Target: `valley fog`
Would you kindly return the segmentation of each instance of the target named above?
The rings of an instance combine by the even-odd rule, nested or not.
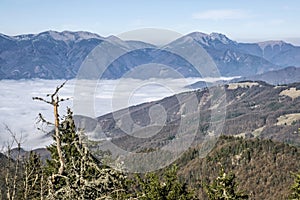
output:
[[[189,90],[186,86],[199,81],[204,81],[211,82],[221,80],[210,78],[206,79],[196,78],[187,78],[183,79],[153,79],[147,80],[129,79],[107,80],[69,80],[59,92],[61,98],[71,98],[69,101],[61,102],[59,109],[60,116],[66,113],[66,107],[73,108],[73,97],[79,95],[74,92],[74,88],[80,86],[82,92],[90,91],[90,94],[79,94],[88,98],[93,98],[94,102],[93,113],[86,113],[85,105],[84,101],[80,101],[79,109],[74,110],[74,115],[78,114],[91,117],[95,117],[130,106],[142,103],[161,99],[168,96]],[[41,97],[48,100],[46,95],[54,92],[56,87],[62,84],[65,80],[46,80],[36,79],[34,80],[0,80],[0,87],[2,91],[0,95],[0,108],[1,112],[0,121],[0,143],[1,147],[12,141],[11,135],[5,128],[9,127],[21,141],[23,148],[30,150],[34,148],[43,147],[51,142],[45,135],[52,127],[47,126],[37,122],[39,112],[49,121],[53,122],[53,106],[40,101],[34,101],[31,97]],[[220,78],[223,80],[231,78]],[[38,130],[39,127],[43,130]]]

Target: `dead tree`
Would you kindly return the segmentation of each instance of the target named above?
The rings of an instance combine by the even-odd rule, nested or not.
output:
[[[24,199],[36,199],[40,198],[42,200],[44,197],[44,181],[43,177],[44,175],[43,164],[41,160],[39,155],[32,151],[31,151],[29,155],[25,158],[24,164],[23,181],[24,192],[23,193]]]
[[[58,171],[59,174],[62,175],[64,171],[64,168],[65,164],[63,154],[61,149],[61,145],[59,125],[60,125],[58,109],[59,105],[60,102],[68,100],[69,98],[64,99],[59,97],[58,93],[61,88],[65,85],[66,81],[64,83],[57,87],[54,93],[52,94],[47,94],[47,97],[50,97],[50,100],[47,100],[43,98],[39,97],[33,97],[33,100],[38,100],[44,102],[53,106],[54,112],[54,118],[55,124],[54,122],[55,132],[55,140],[57,144],[57,150],[59,158],[60,166],[59,170]],[[52,123],[44,119],[42,115],[40,114],[39,113],[40,118],[42,121],[47,123],[48,124],[52,124]]]
[[[7,199],[12,200],[16,199],[17,193],[17,187],[20,170],[20,166],[21,158],[20,156],[21,152],[21,143],[22,137],[19,139],[17,139],[17,137],[15,133],[6,125],[5,126],[6,130],[8,131],[13,139],[12,142],[7,144],[7,154],[8,162],[6,168],[5,185],[6,183],[6,195]],[[18,145],[17,146],[17,154],[16,152],[14,167],[13,176],[11,176],[11,170],[13,158],[12,153],[11,151],[14,144]]]

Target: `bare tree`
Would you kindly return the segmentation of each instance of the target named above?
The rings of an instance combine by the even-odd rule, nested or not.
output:
[[[122,173],[108,167],[103,164],[91,154],[83,138],[84,137],[82,132],[77,130],[73,118],[73,114],[70,108],[67,109],[67,114],[60,119],[58,108],[61,102],[70,99],[68,98],[64,99],[59,97],[58,93],[65,84],[66,82],[56,88],[55,93],[46,95],[50,97],[50,101],[40,97],[33,97],[33,100],[41,101],[51,105],[54,109],[54,123],[52,123],[47,120],[39,113],[39,120],[48,125],[54,125],[55,131],[53,138],[55,142],[46,148],[51,153],[51,159],[47,161],[45,168],[45,180],[47,180],[47,186],[48,192],[44,197],[47,199],[111,199],[116,197],[119,199],[125,199],[120,196],[125,195],[125,184],[126,176]]]
[[[20,170],[20,166],[21,158],[20,153],[21,155],[21,142],[22,138],[21,136],[19,140],[15,133],[6,125],[5,124],[5,128],[11,136],[13,140],[7,144],[7,150],[6,155],[8,159],[8,162],[6,166],[6,175],[5,179],[6,189],[6,196],[8,200],[12,200],[16,199],[17,194],[17,187]],[[15,156],[12,155],[12,149],[15,144],[17,145],[17,151]],[[12,172],[11,173],[13,158],[13,156],[15,161],[14,166],[14,171]],[[13,174],[12,176],[10,175]]]
[[[33,100],[38,100],[44,102],[53,106],[54,112],[54,118],[55,124],[54,122],[55,130],[55,138],[57,145],[57,150],[59,157],[60,166],[59,170],[59,174],[62,175],[64,170],[64,166],[65,164],[64,159],[61,148],[61,143],[59,131],[59,123],[60,125],[58,108],[60,102],[68,100],[70,98],[62,99],[64,98],[59,98],[58,93],[61,88],[65,85],[66,81],[64,83],[57,87],[54,93],[52,94],[47,94],[47,97],[50,97],[50,101],[40,97],[33,97]],[[39,114],[40,118],[42,121],[48,123],[46,124],[50,124],[52,123],[46,120],[45,120],[41,114]]]
[[[44,196],[44,180],[43,175],[44,177],[43,165],[39,155],[34,152],[31,151],[29,155],[26,158],[24,162],[23,181],[24,190],[23,193],[24,199],[36,199],[40,198],[42,200]]]

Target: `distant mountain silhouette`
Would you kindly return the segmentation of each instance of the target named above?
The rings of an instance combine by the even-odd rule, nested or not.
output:
[[[200,77],[201,75],[195,70],[191,64],[179,55],[174,54],[159,49],[154,45],[139,41],[124,41],[114,36],[105,38],[93,33],[85,32],[73,32],[67,31],[61,32],[51,31],[47,31],[37,34],[33,34],[14,36],[8,36],[0,33],[0,79],[29,79],[33,78],[52,79],[70,79],[75,78],[82,63],[93,49],[104,41],[112,41],[121,48],[125,47],[135,49],[127,53],[116,60],[108,67],[102,78],[115,79],[122,77],[127,72],[137,66],[152,63],[165,65],[178,72],[184,77]],[[290,66],[300,67],[300,47],[281,41],[270,41],[259,43],[239,43],[228,38],[224,34],[214,33],[208,34],[197,32],[193,32],[176,40],[183,42],[188,46],[190,42],[196,42],[203,47],[213,60],[219,69],[221,76],[249,76],[280,69]],[[166,68],[161,68],[154,70],[147,70],[139,72],[138,78],[144,79],[153,76],[158,76],[164,78],[170,76],[172,77]]]

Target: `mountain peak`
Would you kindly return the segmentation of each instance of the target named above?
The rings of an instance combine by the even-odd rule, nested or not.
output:
[[[51,36],[53,39],[58,40],[68,41],[71,40],[75,40],[75,38],[74,34],[73,34],[70,32],[63,32],[51,31],[47,31],[49,32],[45,32],[40,35],[46,35],[44,34]]]
[[[109,42],[116,44],[114,45],[116,45],[128,47],[128,44],[122,40],[118,37],[113,35],[111,35],[106,38]]]
[[[86,39],[90,39],[94,38],[98,39],[102,39],[104,38],[96,34],[88,32],[82,31],[75,32],[69,31],[64,31],[60,32],[49,30],[51,31],[47,31],[40,34],[38,35],[48,35],[52,37],[53,39],[57,40],[68,41],[72,41]]]
[[[189,36],[193,38],[194,40],[198,41],[202,41],[206,40],[209,36],[208,34],[201,32],[193,32],[187,35],[188,36]]]
[[[218,40],[222,42],[224,44],[229,44],[233,42],[233,41],[229,39],[226,35],[219,33],[213,32],[209,35],[212,40]]]
[[[274,48],[276,46],[282,47],[282,45],[287,44],[289,44],[281,40],[271,40],[269,41],[259,42],[258,44],[262,50],[263,49],[264,49],[269,46],[272,48]],[[291,45],[290,43],[289,45]]]
[[[190,36],[194,38],[199,38],[208,37],[209,35],[205,33],[201,32],[191,32],[193,33],[189,33],[188,36]]]
[[[96,34],[84,31],[73,32],[71,31],[64,31],[60,32],[51,30],[47,31],[46,31],[36,34],[27,34],[12,36],[8,36],[1,34],[0,35],[1,36],[7,38],[5,39],[24,40],[30,40],[34,38],[34,37],[39,38],[45,38],[50,37],[54,39],[55,40],[67,42],[69,41],[73,41],[86,39],[90,39],[94,38],[102,40],[104,38]]]
[[[209,34],[204,33],[200,32],[194,32],[187,35],[188,36],[192,37],[193,39],[201,43],[201,44],[208,45],[213,42],[218,41],[224,44],[228,44],[235,43],[235,42],[229,39],[226,35],[219,33],[213,32]]]

